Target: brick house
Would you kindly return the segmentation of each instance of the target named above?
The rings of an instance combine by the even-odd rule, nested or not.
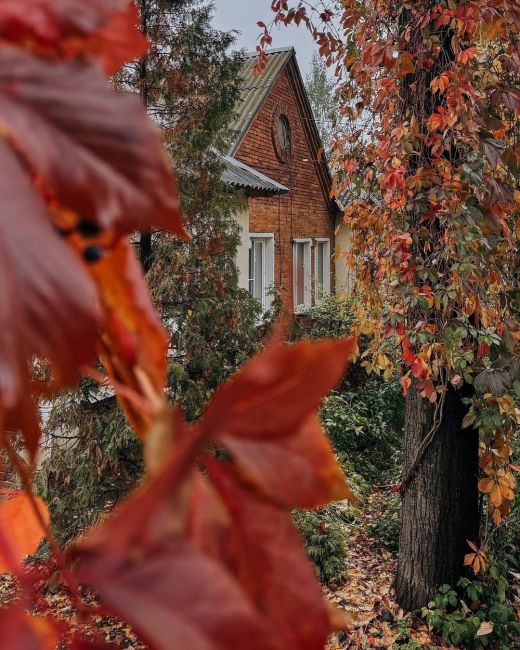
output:
[[[316,303],[324,293],[347,290],[348,278],[344,263],[335,250],[347,241],[337,205],[330,198],[331,176],[322,153],[322,147],[293,47],[270,50],[264,72],[259,77],[254,74],[256,55],[249,55],[243,70],[244,83],[237,116],[232,126],[234,137],[226,157],[225,181],[241,190],[241,204],[236,216],[243,232],[237,260],[241,286],[250,291],[267,310],[272,302],[272,286],[278,291],[287,313],[297,313]]]

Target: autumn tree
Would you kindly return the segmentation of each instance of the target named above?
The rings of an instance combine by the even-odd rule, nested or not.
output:
[[[327,64],[335,69],[342,99],[341,111],[352,120],[352,129],[336,136],[331,159],[337,170],[336,193],[350,199],[344,220],[353,229],[351,263],[357,270],[357,292],[365,298],[358,315],[360,331],[372,337],[371,355],[364,360],[368,370],[391,367],[390,342],[396,336],[401,344],[402,385],[406,394],[405,459],[402,482],[403,514],[396,588],[398,601],[408,610],[426,604],[441,583],[454,583],[467,562],[477,571],[485,569],[485,549],[489,528],[484,527],[479,548],[478,486],[488,497],[489,520],[499,523],[508,513],[516,484],[510,463],[511,439],[520,415],[511,396],[518,378],[518,342],[520,333],[514,302],[518,197],[516,191],[518,166],[517,113],[520,106],[519,45],[520,10],[516,2],[501,0],[390,2],[386,0],[343,0],[339,13],[325,3],[273,1],[276,23],[304,22],[311,31]],[[261,44],[272,39],[266,26]]]

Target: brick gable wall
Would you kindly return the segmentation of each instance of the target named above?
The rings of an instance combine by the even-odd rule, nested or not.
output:
[[[293,239],[298,238],[330,238],[330,251],[334,252],[334,221],[321,188],[315,162],[316,153],[311,153],[303,125],[305,114],[298,104],[286,65],[257,114],[251,126],[235,154],[238,159],[291,189],[288,194],[276,197],[249,198],[249,228],[252,233],[275,233],[275,284],[281,295],[285,309],[293,313]],[[278,158],[274,148],[272,130],[273,118],[281,112],[287,115],[290,124],[292,144],[292,155],[286,164]],[[331,290],[334,291],[334,265],[331,261]],[[312,274],[314,278],[314,248],[312,248]]]

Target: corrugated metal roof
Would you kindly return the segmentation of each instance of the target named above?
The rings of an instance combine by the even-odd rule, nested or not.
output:
[[[289,192],[288,188],[252,168],[238,160],[230,156],[224,156],[225,168],[221,179],[226,183],[232,186],[245,189],[248,195],[264,196],[269,196],[283,194]]]
[[[236,119],[231,123],[230,128],[234,134],[228,153],[233,156],[250,126],[257,112],[277,78],[280,72],[295,52],[294,47],[284,47],[286,48],[272,49],[267,52],[268,57],[264,71],[260,75],[256,75],[254,70],[257,59],[257,53],[249,53],[242,72],[243,84]]]

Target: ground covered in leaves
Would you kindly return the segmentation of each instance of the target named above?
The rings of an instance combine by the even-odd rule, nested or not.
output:
[[[378,534],[373,525],[381,520],[383,512],[388,511],[388,503],[393,497],[386,491],[376,490],[367,497],[360,516],[350,529],[348,564],[344,581],[340,584],[326,588],[327,597],[345,613],[350,621],[350,628],[334,634],[326,650],[343,650],[357,648],[394,648],[403,635],[403,630],[424,647],[436,645],[435,640],[421,621],[415,621],[406,616],[394,600],[392,587],[396,566],[396,553],[385,547],[378,538]]]
[[[397,554],[391,532],[380,523],[387,520],[396,498],[388,488],[376,489],[363,498],[363,504],[348,523],[342,523],[348,530],[348,560],[346,570],[342,578],[323,588],[328,599],[345,614],[349,624],[347,628],[332,635],[326,650],[366,649],[370,648],[418,650],[422,648],[440,650],[451,650],[457,646],[448,645],[429,631],[424,621],[404,613],[394,600],[392,585],[395,575]],[[36,605],[34,613],[39,614],[47,607],[57,619],[70,621],[77,630],[85,630],[79,613],[68,592],[59,586],[51,584],[41,592],[41,606]],[[121,650],[146,650],[127,624],[115,618],[103,615],[101,611],[95,620],[101,639]],[[15,583],[9,574],[0,575],[0,606],[5,605],[17,597]],[[82,595],[83,603],[91,610],[99,607],[99,602],[93,594],[85,591]],[[512,642],[511,649],[520,648],[520,640]]]

